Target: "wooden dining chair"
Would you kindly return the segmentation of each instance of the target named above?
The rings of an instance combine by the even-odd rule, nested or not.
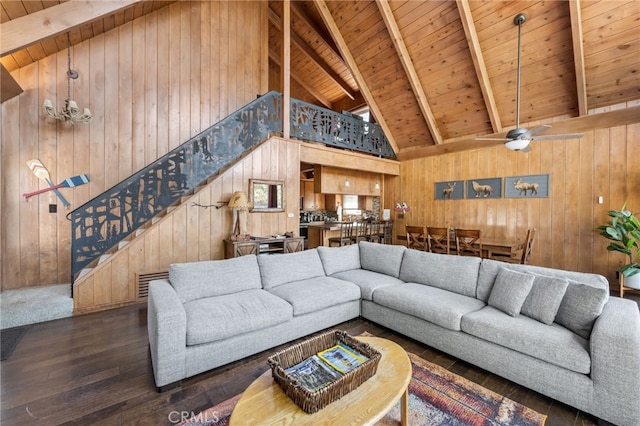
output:
[[[380,242],[383,244],[393,244],[393,228],[394,222],[390,220],[382,221],[380,228]]]
[[[458,255],[473,256],[482,257],[481,231],[478,229],[461,229],[455,228],[455,234],[456,250]]]
[[[427,237],[426,226],[406,225],[407,248],[419,250],[424,251],[428,251],[428,241]]]
[[[353,240],[353,222],[341,222],[340,225],[340,233],[339,237],[329,237],[328,242],[330,247],[335,245],[339,246],[343,246],[352,244]]]
[[[525,242],[522,246],[522,248],[518,250],[514,253],[510,255],[506,255],[498,253],[490,253],[489,256],[491,259],[496,260],[512,263],[525,264],[529,264],[531,254],[536,232],[536,228],[532,228],[527,230]]]
[[[433,253],[437,253],[450,254],[451,250],[450,232],[448,227],[427,227],[428,251]]]

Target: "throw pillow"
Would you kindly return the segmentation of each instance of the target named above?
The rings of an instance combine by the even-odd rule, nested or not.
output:
[[[568,281],[564,279],[535,274],[531,274],[535,277],[532,288],[523,305],[521,311],[522,314],[548,325],[552,325],[568,286]]]
[[[597,287],[570,280],[569,284],[556,315],[555,322],[565,327],[584,338],[589,339],[594,322],[602,312],[604,305],[608,299],[608,289]]]
[[[502,311],[513,317],[518,315],[532,287],[534,279],[533,275],[515,271],[502,267],[498,273],[490,295],[488,301],[489,305]]]

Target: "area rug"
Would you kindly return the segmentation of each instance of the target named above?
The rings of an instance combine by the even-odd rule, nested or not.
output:
[[[4,361],[8,359],[11,355],[24,335],[28,332],[31,327],[30,325],[26,325],[28,326],[23,326],[5,329],[0,330],[0,361]]]
[[[413,368],[412,377],[409,386],[409,414],[408,423],[412,425],[433,426],[537,426],[544,425],[546,416],[481,386],[430,362],[426,361],[414,354],[409,353]],[[226,426],[233,409],[241,395],[237,395],[196,415],[180,425],[182,426]],[[400,407],[399,402],[377,425],[397,425],[400,421]]]

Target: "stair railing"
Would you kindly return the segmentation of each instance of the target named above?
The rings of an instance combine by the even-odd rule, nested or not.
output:
[[[282,134],[282,94],[271,91],[248,104],[194,137],[121,182],[71,212],[71,264],[72,283],[80,271],[178,200],[226,166],[235,161],[247,150],[269,138],[271,134]],[[291,132],[293,137],[357,151],[365,152],[386,158],[396,157],[379,125],[365,122],[356,116],[342,114],[300,101],[291,99]]]

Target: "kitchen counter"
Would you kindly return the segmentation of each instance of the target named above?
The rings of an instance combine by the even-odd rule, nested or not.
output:
[[[319,246],[329,246],[329,238],[336,237],[340,237],[340,226],[341,222],[312,222],[308,224],[308,248],[315,248]],[[356,222],[354,228],[359,225]]]

